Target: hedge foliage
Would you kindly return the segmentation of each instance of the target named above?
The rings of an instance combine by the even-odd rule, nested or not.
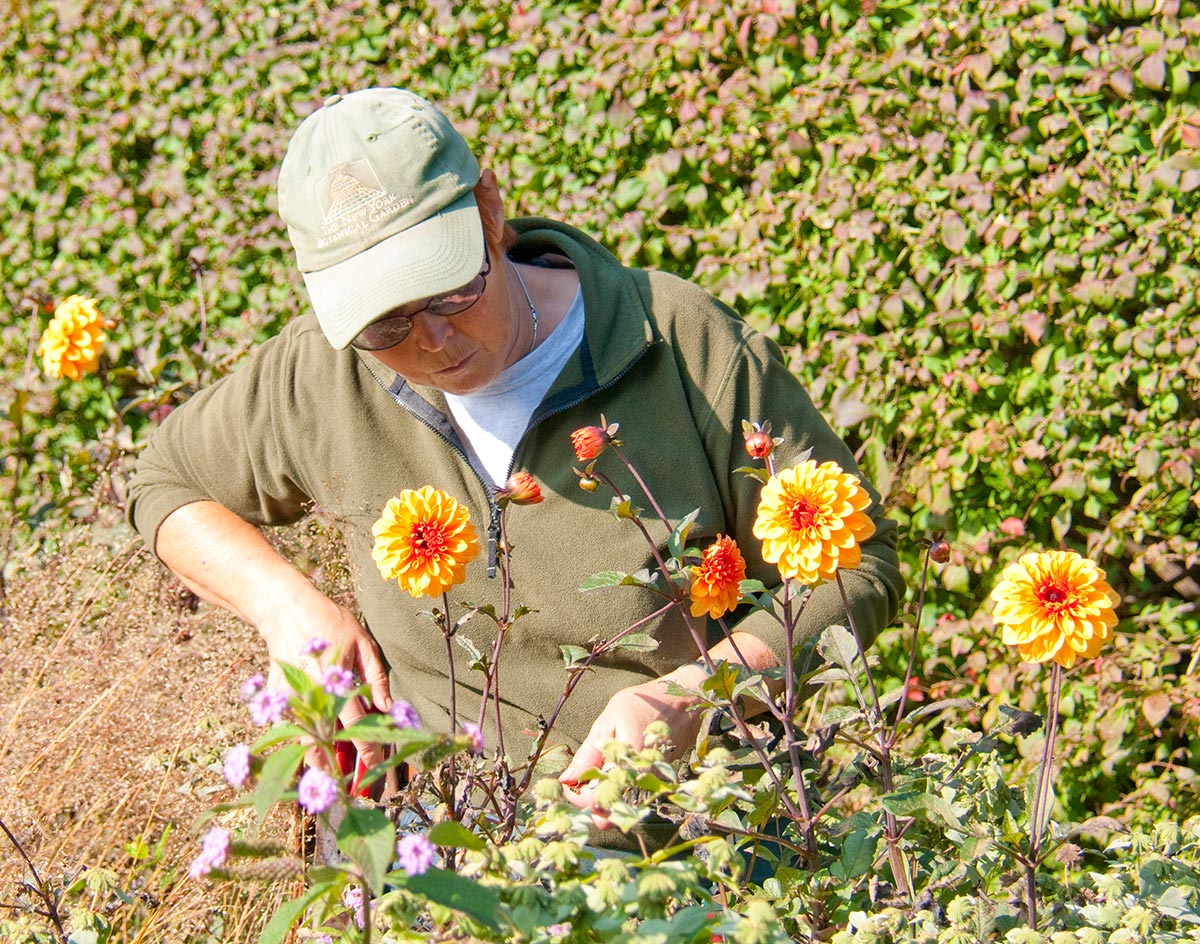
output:
[[[852,443],[908,534],[905,565],[915,571],[920,541],[944,530],[955,557],[938,575],[937,613],[979,625],[997,568],[1027,546],[1072,546],[1099,561],[1123,596],[1127,627],[1143,634],[1125,645],[1119,678],[1168,698],[1167,713],[1128,711],[1116,742],[1171,725],[1178,736],[1144,744],[1124,763],[1174,764],[1190,750],[1182,726],[1200,694],[1184,668],[1198,621],[1200,385],[1197,237],[1200,227],[1200,5],[1194,0],[826,0],[470,2],[225,3],[36,1],[17,7],[0,43],[0,220],[5,422],[0,427],[15,510],[35,540],[64,509],[87,519],[102,502],[118,501],[131,458],[160,411],[236,364],[241,351],[305,309],[305,298],[275,206],[275,172],[290,131],[329,94],[377,84],[402,84],[443,104],[508,190],[511,213],[556,216],[596,235],[629,263],[667,268],[704,284],[781,343],[821,406]],[[96,296],[115,323],[104,373],[77,384],[22,379],[32,320],[73,291]],[[983,667],[928,664],[927,676],[965,685]],[[1096,706],[1124,691],[1097,684]]]

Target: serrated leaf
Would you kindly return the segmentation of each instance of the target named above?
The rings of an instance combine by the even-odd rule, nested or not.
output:
[[[277,723],[270,726],[251,746],[251,751],[256,754],[265,749],[281,742],[299,738],[305,736],[306,731],[298,725],[290,723]]]
[[[277,663],[291,690],[305,699],[318,687],[314,680],[307,675],[304,671],[295,666],[285,663]]]
[[[386,877],[391,863],[395,857],[395,828],[383,809],[351,806],[346,809],[345,814],[337,830],[337,847],[362,869],[368,885],[375,896],[381,895],[385,888]]]
[[[887,810],[897,816],[908,817],[922,815],[931,820],[939,820],[951,829],[959,829],[963,824],[950,803],[943,798],[922,792],[906,792],[894,794],[881,798],[881,804]]]
[[[290,743],[284,745],[267,757],[259,774],[253,797],[254,806],[260,826],[271,808],[290,787],[307,750],[307,745],[300,743]]]
[[[459,911],[480,922],[494,932],[500,932],[500,896],[496,889],[482,885],[451,872],[438,868],[431,868],[421,875],[409,876],[403,873],[392,873],[391,879],[394,883],[422,896],[434,903]]]

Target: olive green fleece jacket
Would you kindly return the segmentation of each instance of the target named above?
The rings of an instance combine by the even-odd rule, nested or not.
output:
[[[673,523],[700,509],[688,543],[703,548],[719,533],[734,535],[747,560],[748,576],[777,586],[778,571],[763,562],[752,529],[761,484],[736,470],[751,463],[743,447],[742,420],[770,421],[773,434],[786,440],[775,455],[782,469],[802,450],[856,472],[853,456],[828,426],[783,361],[779,349],[705,292],[674,276],[626,268],[590,238],[562,224],[530,219],[513,222],[521,237],[512,257],[567,256],[579,274],[586,315],[585,339],[535,412],[514,456],[514,469],[532,472],[542,488],[544,503],[507,510],[514,604],[529,608],[506,639],[500,663],[506,749],[517,762],[526,755],[539,720],[551,714],[567,681],[560,646],[585,646],[647,618],[662,606],[661,596],[631,585],[581,592],[580,586],[592,573],[653,568],[654,559],[638,527],[609,513],[611,492],[580,490],[570,433],[583,426],[617,422],[623,449]],[[162,520],[185,503],[213,499],[256,525],[294,522],[315,504],[337,520],[344,532],[362,615],[389,665],[392,696],[412,702],[426,725],[448,728],[448,678],[442,635],[422,612],[433,607],[381,578],[371,557],[372,527],[389,499],[407,488],[433,485],[465,503],[484,543],[496,511],[489,489],[468,463],[438,390],[412,387],[365,354],[331,349],[313,317],[305,315],[263,345],[234,373],[199,393],[166,420],[141,456],[129,490],[128,517],[152,548]],[[662,675],[699,655],[679,613],[672,611],[641,626],[659,642],[655,651],[619,651],[600,659],[567,702],[548,742],[578,746],[606,702],[618,690]],[[844,577],[860,631],[870,640],[893,617],[903,590],[894,549],[896,526],[884,516],[872,489],[875,535],[863,545],[862,565]],[[449,593],[452,604],[500,605],[501,589],[481,558],[467,567],[468,579]],[[801,637],[846,620],[836,585],[819,586],[804,612]],[[475,718],[482,678],[456,645],[457,704],[463,720]],[[758,611],[737,620],[736,628],[764,639],[781,658],[786,647],[783,631],[771,615]],[[651,507],[617,455],[602,454],[596,467],[643,509]],[[495,634],[490,620],[478,614],[459,631],[485,652]],[[665,546],[668,530],[649,513],[644,517],[652,537]],[[710,645],[719,639],[719,627],[710,623]]]

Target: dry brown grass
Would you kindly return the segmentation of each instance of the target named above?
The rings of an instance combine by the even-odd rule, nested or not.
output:
[[[198,850],[199,821],[211,804],[233,797],[221,776],[219,764],[227,747],[255,736],[237,693],[243,678],[266,667],[265,650],[253,630],[225,613],[195,601],[119,521],[106,526],[79,527],[61,537],[57,553],[26,562],[8,581],[0,672],[0,815],[42,877],[61,885],[64,874],[112,869],[119,887],[137,899],[131,906],[106,893],[73,898],[63,906],[105,911],[115,930],[111,940],[146,942],[252,941],[276,903],[295,890],[286,884],[257,891],[246,886],[223,886],[187,879],[187,865]],[[28,870],[7,839],[0,833],[0,905],[14,905]],[[297,848],[301,821],[286,813],[268,818],[262,836]],[[152,849],[166,835],[161,858],[136,863],[125,847],[139,839]],[[297,529],[301,557],[319,562],[322,551],[303,548],[316,529]],[[247,810],[222,814],[242,826],[249,821]],[[30,929],[51,930],[45,918],[28,918]],[[17,914],[4,908],[0,923]]]

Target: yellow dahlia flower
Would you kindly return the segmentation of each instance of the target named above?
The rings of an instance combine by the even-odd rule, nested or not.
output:
[[[1000,627],[1004,644],[1017,646],[1022,658],[1028,661],[1045,662],[1053,659],[1065,668],[1071,668],[1078,658],[1090,659],[1098,655],[1103,644],[1109,640],[1118,621],[1114,608],[1120,599],[1107,583],[1101,570],[1095,563],[1070,551],[1029,552],[1006,567],[990,596],[994,600],[993,621]]]
[[[861,562],[860,543],[875,533],[875,525],[863,511],[872,501],[856,476],[843,471],[835,462],[828,461],[819,465],[812,460],[804,460],[796,466],[772,476],[763,488],[753,532],[763,543],[763,560],[777,565],[782,577],[812,584],[822,579],[833,579],[838,568],[854,568]]]
[[[103,321],[95,300],[78,295],[72,295],[60,304],[39,342],[38,353],[42,358],[45,372],[56,379],[64,377],[76,381],[86,373],[96,370],[106,337],[103,328]]]
[[[691,568],[692,580],[690,590],[691,614],[696,617],[707,615],[715,619],[719,618],[736,607],[742,596],[739,585],[745,574],[745,561],[733,539],[719,534],[716,541],[705,550],[700,565]]]
[[[480,546],[467,509],[450,496],[428,485],[418,490],[408,489],[389,501],[382,515],[372,528],[375,539],[372,555],[384,580],[396,580],[400,587],[414,597],[425,596],[436,597],[465,578],[466,564],[480,553]]]

